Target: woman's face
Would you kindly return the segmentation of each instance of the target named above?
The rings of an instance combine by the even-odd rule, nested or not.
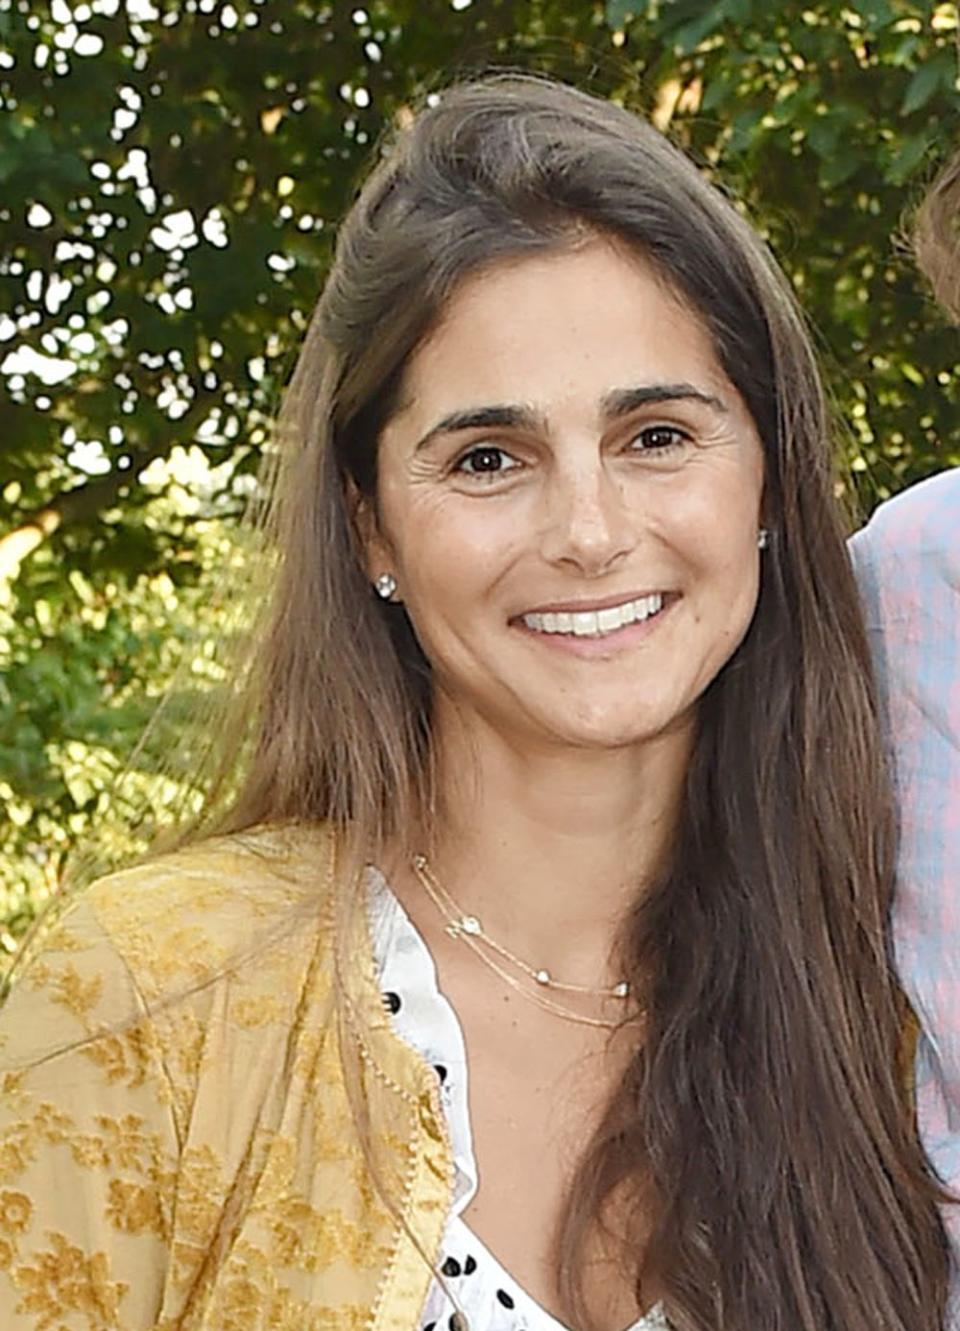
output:
[[[594,748],[631,746],[671,732],[689,732],[697,700],[739,644],[752,618],[758,593],[762,450],[751,415],[717,361],[705,324],[674,297],[642,260],[599,238],[579,249],[507,262],[463,282],[438,326],[408,363],[399,409],[382,431],[379,456],[379,525],[366,540],[370,577],[390,570],[434,675],[438,721],[450,707],[519,741]]]

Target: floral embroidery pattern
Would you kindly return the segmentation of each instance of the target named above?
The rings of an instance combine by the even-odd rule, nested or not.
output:
[[[13,1271],[13,1284],[22,1293],[14,1311],[35,1314],[36,1331],[59,1331],[65,1313],[80,1313],[90,1331],[107,1331],[116,1325],[121,1300],[128,1286],[109,1280],[109,1261],[106,1253],[99,1251],[89,1255],[70,1243],[63,1234],[50,1233],[51,1247],[34,1254],[33,1264],[18,1265]]]
[[[345,1042],[333,996],[333,930],[323,896],[331,838],[317,830],[232,837],[100,881],[79,897],[42,938],[0,1013],[0,1321],[5,1331],[369,1331],[412,1325],[431,1274],[418,1257],[404,1268],[389,1309],[378,1305],[385,1271],[398,1252],[399,1221],[380,1199],[353,1124],[345,1059],[377,1125],[378,1165],[410,1222],[419,1225],[427,1247],[437,1245],[446,1205],[443,1135],[419,1107],[420,1064],[408,1048],[384,1031],[369,959],[356,962],[358,994],[383,1059],[375,1074]]]

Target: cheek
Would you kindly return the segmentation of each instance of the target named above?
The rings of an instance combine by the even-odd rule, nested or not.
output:
[[[752,613],[759,590],[759,554],[756,543],[756,535],[751,527],[746,533],[741,526],[736,532],[727,534],[725,539],[718,539],[713,548],[712,557],[704,568],[705,583],[709,586],[711,597],[720,613],[736,613],[740,615]]]
[[[711,476],[705,469],[695,485],[689,486],[684,497],[686,502],[678,505],[676,530],[684,529],[690,559],[696,563],[704,575],[733,587],[739,584],[749,586],[756,583],[758,570],[758,537],[761,523],[762,475],[759,467],[716,469]]]
[[[715,647],[710,655],[718,669],[735,651],[747,633],[756,610],[760,585],[760,566],[754,538],[745,541],[742,529],[735,543],[727,546],[723,556],[714,562],[711,576],[705,582],[705,599],[702,609],[703,621],[710,626],[710,635]]]
[[[730,494],[723,503],[715,498],[697,513],[685,513],[685,533],[680,548],[697,621],[712,624],[719,640],[739,640],[748,626],[756,605],[760,582],[761,554],[757,545],[759,526],[759,493],[745,502],[742,492]]]
[[[394,544],[411,599],[420,600],[427,596],[434,602],[449,602],[470,597],[482,597],[484,591],[493,587],[517,558],[521,525],[505,516],[498,505],[468,500],[464,502],[425,503],[411,506],[399,528],[400,536]]]

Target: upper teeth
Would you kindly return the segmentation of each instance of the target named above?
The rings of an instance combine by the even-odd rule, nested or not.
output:
[[[663,603],[663,594],[657,593],[599,611],[563,612],[538,614],[530,613],[523,616],[525,626],[540,632],[573,634],[577,636],[597,636],[612,632],[625,625],[648,618],[661,610]]]

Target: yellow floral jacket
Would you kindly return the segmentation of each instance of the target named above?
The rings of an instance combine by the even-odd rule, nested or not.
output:
[[[323,831],[274,831],[222,838],[99,881],[78,897],[32,956],[0,1013],[0,1326],[3,1331],[344,1331],[411,1331],[427,1288],[451,1199],[452,1161],[432,1069],[393,1033],[378,993],[365,917],[358,911],[341,939],[333,838]],[[367,1123],[372,1150],[362,1150],[359,1123]]]

